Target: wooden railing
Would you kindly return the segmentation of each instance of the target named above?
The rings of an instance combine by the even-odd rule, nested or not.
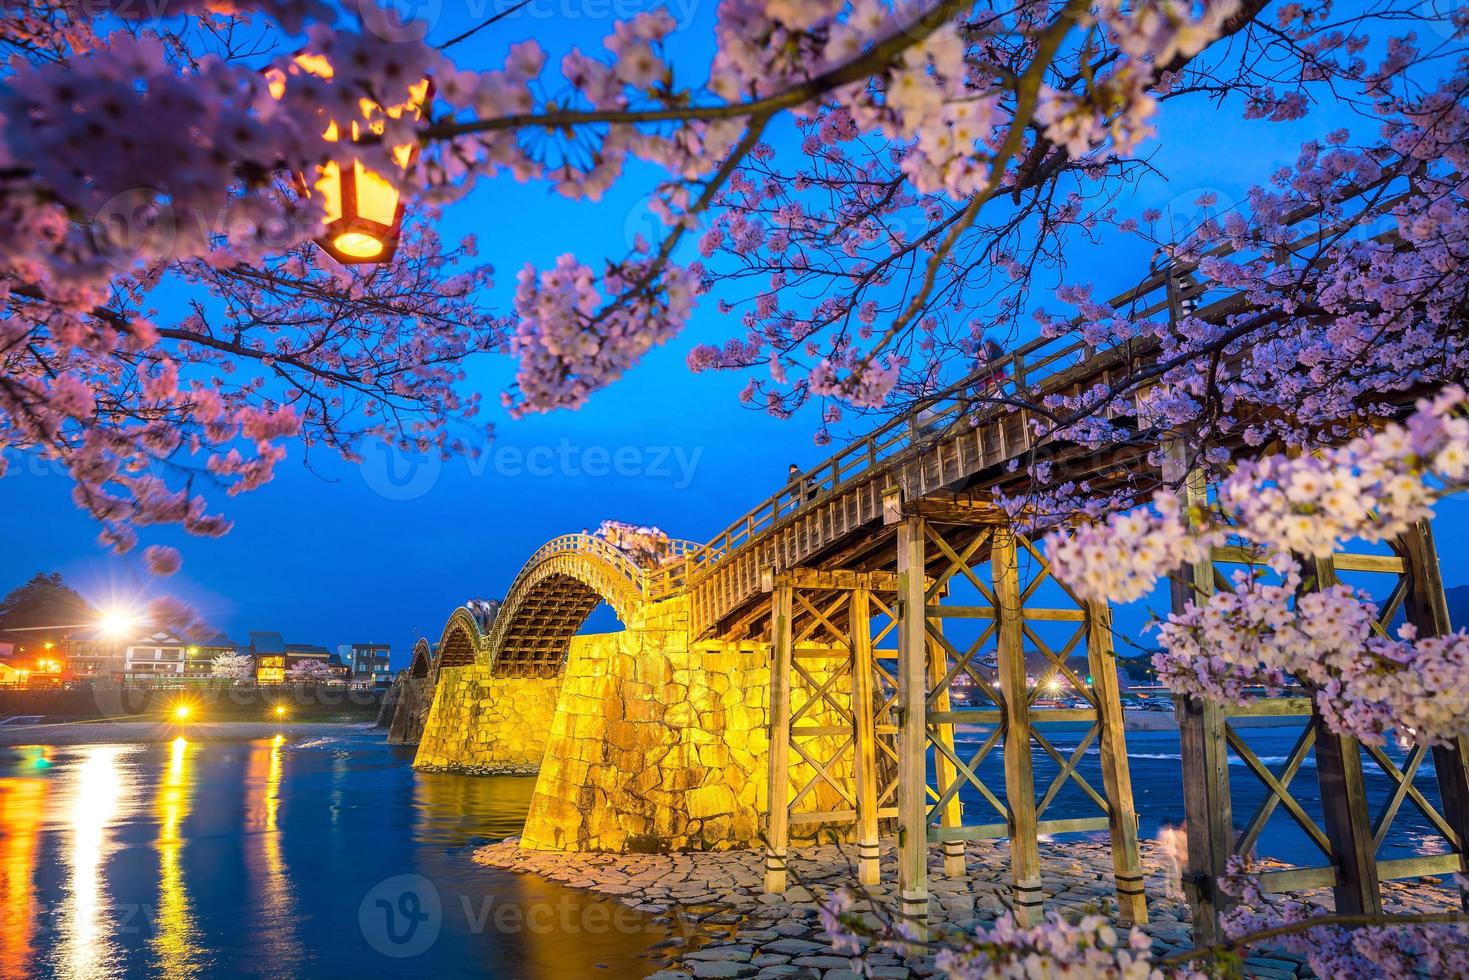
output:
[[[1073,387],[1090,373],[1097,374],[1123,357],[1121,351],[1097,349],[1069,333],[1054,337],[1039,337],[987,362],[969,376],[915,405],[806,471],[729,525],[709,542],[686,553],[684,575],[669,575],[656,584],[669,583],[667,591],[654,590],[648,598],[660,598],[711,574],[725,559],[807,506],[822,502],[837,491],[872,478],[961,424],[975,425],[1009,412],[1027,414],[1021,406],[1057,390]],[[1196,277],[1197,261],[1156,268],[1138,284],[1108,301],[1106,305],[1134,322],[1162,314],[1178,320],[1191,305],[1196,316],[1215,320],[1246,307],[1242,293]],[[1343,223],[1335,220],[1328,226],[1311,228],[1289,243],[1242,253],[1227,241],[1204,252],[1203,259],[1231,256],[1242,261],[1266,258],[1279,265],[1290,264],[1298,254],[1337,234]],[[1403,195],[1387,178],[1350,190],[1345,200],[1369,199],[1369,205],[1383,211]],[[1322,215],[1318,207],[1298,207],[1281,221],[1284,228],[1297,228]],[[1133,356],[1154,344],[1140,343]]]
[[[668,555],[660,566],[651,569],[642,566],[626,553],[600,536],[585,533],[573,533],[553,538],[534,552],[517,573],[514,581],[518,583],[530,570],[551,556],[570,552],[592,555],[610,566],[645,598],[660,598],[678,590],[683,584],[687,555],[706,547],[698,542],[682,539],[670,539]],[[516,588],[513,582],[507,596]]]
[[[878,477],[966,425],[977,426],[1015,412],[1027,426],[1030,414],[1022,407],[1056,391],[1074,390],[1123,361],[1145,362],[1157,348],[1156,342],[1139,340],[1127,349],[1093,347],[1069,333],[1037,338],[985,363],[969,376],[924,399],[798,476],[740,517],[706,543],[676,541],[664,565],[644,570],[614,547],[591,535],[566,535],[549,542],[533,555],[520,574],[551,553],[570,550],[594,551],[629,577],[646,600],[666,598],[715,573],[730,557],[801,512],[852,486]],[[1198,262],[1168,265],[1154,270],[1138,284],[1108,301],[1106,305],[1135,323],[1161,314],[1174,321],[1191,311],[1195,316],[1216,321],[1247,306],[1244,295],[1198,277]],[[1226,242],[1204,252],[1203,258],[1267,259],[1278,266],[1290,265],[1303,252],[1341,233],[1342,221],[1308,227],[1289,243],[1243,251]],[[1353,189],[1343,200],[1368,198],[1368,205],[1384,212],[1402,193],[1386,179]],[[1288,213],[1281,225],[1297,229],[1322,215],[1313,205]]]

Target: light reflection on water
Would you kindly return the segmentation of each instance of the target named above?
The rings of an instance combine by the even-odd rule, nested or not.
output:
[[[0,777],[0,841],[0,897],[5,900],[0,902],[0,976],[21,976],[31,958],[31,938],[35,923],[34,902],[10,899],[28,894],[35,865],[39,830],[50,786],[47,780],[38,776]]]
[[[259,935],[266,960],[277,965],[282,975],[295,975],[300,962],[294,898],[283,857],[279,817],[284,737],[278,735],[267,743],[256,742],[250,746],[247,764],[245,826],[250,843],[246,851],[246,865],[253,894],[252,906],[260,910]]]
[[[83,751],[84,762],[73,771],[69,785],[63,787],[63,795],[70,798],[70,839],[65,859],[69,867],[69,898],[60,934],[59,976],[93,978],[115,976],[114,915],[104,885],[104,862],[116,845],[111,832],[114,821],[125,817],[128,808],[125,775],[118,761],[128,750],[115,746],[93,746]]]
[[[404,751],[384,745],[378,733],[350,729],[340,737],[223,742],[177,741],[157,745],[0,748],[0,978],[59,977],[92,980],[147,978],[351,976],[433,977],[640,976],[658,969],[645,952],[667,933],[640,914],[617,908],[622,926],[607,928],[609,904],[580,892],[471,864],[469,848],[519,831],[534,781],[523,777],[469,777],[413,773]],[[429,947],[407,958],[386,947],[363,912],[385,880],[404,876],[427,883],[441,900],[442,914]],[[539,908],[550,928],[520,926]],[[507,928],[497,914],[508,906],[521,913]]]
[[[198,937],[181,864],[183,846],[182,824],[189,811],[191,784],[186,767],[191,748],[181,735],[171,743],[169,761],[156,801],[158,823],[159,893],[157,918],[152,943],[160,970],[169,977],[193,978],[200,973]]]

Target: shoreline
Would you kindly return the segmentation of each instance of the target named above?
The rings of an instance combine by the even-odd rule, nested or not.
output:
[[[664,955],[662,967],[651,980],[688,980],[692,978],[810,978],[814,980],[855,980],[851,956],[835,952],[818,919],[818,903],[834,888],[855,884],[852,845],[824,844],[790,849],[791,883],[784,896],[763,894],[763,852],[751,850],[665,854],[576,853],[520,850],[517,837],[476,849],[472,860],[482,866],[528,874],[596,893],[652,915],[672,929],[673,935],[653,948]],[[930,923],[935,935],[991,924],[1004,909],[1010,890],[1007,840],[985,840],[966,844],[968,874],[963,878],[946,878],[940,848],[930,847]],[[1041,841],[1041,872],[1046,908],[1069,914],[1091,911],[1115,912],[1111,859],[1105,843]],[[1192,947],[1189,907],[1179,894],[1166,895],[1165,861],[1155,841],[1142,841],[1150,923],[1142,928],[1152,938],[1154,955],[1161,958]],[[1384,882],[1384,902],[1389,911],[1442,911],[1456,904],[1448,893],[1437,896],[1419,882]],[[885,950],[866,957],[874,980],[906,980],[935,974],[934,955],[901,955]],[[1275,980],[1311,976],[1303,958],[1277,949],[1255,949],[1245,961],[1245,975]],[[884,904],[895,903],[895,843],[890,837],[882,841],[883,883],[865,890]],[[1332,904],[1330,889],[1320,889],[1297,896],[1328,912]]]
[[[278,734],[290,737],[371,731],[376,727],[372,722],[354,721],[327,722],[321,721],[297,722],[245,721],[180,723],[160,721],[99,721],[43,723],[20,725],[0,725],[0,748],[36,746],[69,746],[91,744],[122,743],[152,744],[171,741],[181,736],[190,741],[219,741],[269,738]]]
[[[0,748],[36,745],[62,746],[110,743],[153,743],[170,741],[181,735],[191,740],[204,741],[262,738],[282,734],[290,736],[328,734],[345,730],[366,731],[376,729],[374,722],[363,720],[278,722],[268,721],[231,721],[178,723],[167,721],[156,721],[95,719],[78,721],[42,722],[8,725],[0,724]],[[1127,711],[1126,730],[1130,732],[1177,731],[1177,723],[1172,713]],[[425,767],[425,771],[453,772],[468,775],[535,775],[540,766],[499,767],[470,771],[464,769]],[[1299,718],[1243,717],[1231,722],[1238,727],[1275,727],[1299,722]],[[986,731],[989,726],[964,726]],[[1053,724],[1084,724],[1066,722]]]

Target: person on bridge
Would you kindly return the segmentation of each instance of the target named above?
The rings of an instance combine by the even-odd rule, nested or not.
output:
[[[790,463],[788,470],[788,488],[793,500],[803,504],[813,501],[817,493],[816,481],[813,477],[806,480],[803,487],[801,483],[801,469],[796,463]]]

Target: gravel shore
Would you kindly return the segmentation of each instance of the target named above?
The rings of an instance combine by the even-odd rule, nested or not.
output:
[[[817,916],[818,902],[832,889],[855,882],[852,848],[825,844],[792,850],[792,884],[783,897],[762,894],[763,855],[751,850],[690,854],[624,855],[523,851],[511,840],[477,849],[474,860],[487,866],[535,874],[570,886],[592,890],[661,918],[675,933],[661,945],[667,956],[655,980],[698,978],[814,978],[818,980],[857,980],[851,960],[832,949]],[[934,931],[971,929],[994,921],[1009,894],[1007,841],[981,841],[968,844],[970,875],[964,879],[945,878],[938,849],[930,850],[930,918]],[[1110,858],[1105,844],[1085,842],[1043,842],[1041,856],[1047,909],[1115,912]],[[1152,841],[1143,845],[1151,921],[1146,928],[1157,955],[1164,956],[1192,947],[1188,906],[1179,898],[1167,898],[1163,861]],[[1386,906],[1392,912],[1442,912],[1454,904],[1450,892],[1417,883],[1385,884]],[[905,957],[883,951],[867,957],[872,977],[889,980],[933,975],[933,956]],[[1276,950],[1253,953],[1246,965],[1248,975],[1279,980],[1310,975],[1301,958]],[[880,901],[892,902],[895,847],[890,840],[883,845],[884,884],[867,890]],[[1322,890],[1306,896],[1324,910],[1331,909],[1330,891]]]

